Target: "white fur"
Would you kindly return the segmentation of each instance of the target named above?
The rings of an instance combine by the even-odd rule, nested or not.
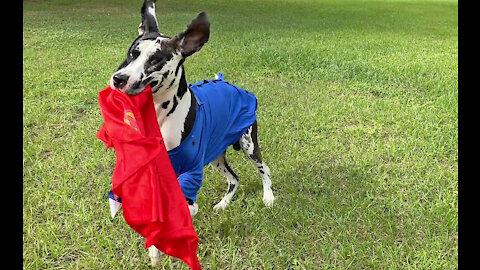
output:
[[[190,213],[192,217],[196,215],[198,212],[199,208],[197,203],[192,204],[194,205],[190,205],[188,206],[189,208]]]
[[[149,255],[151,262],[152,266],[154,266],[154,267],[158,265],[163,257],[164,253],[160,251],[153,245],[148,248]]]
[[[171,150],[181,144],[181,136],[183,131],[184,125],[191,103],[191,95],[189,90],[183,96],[181,100],[177,99],[178,103],[176,109],[171,115],[167,116],[173,106],[173,99],[177,92],[182,72],[180,69],[175,78],[174,72],[168,75],[163,84],[163,87],[159,89],[152,89],[157,92],[153,94],[153,99],[156,111],[157,118],[167,151]],[[164,66],[160,72],[154,72],[160,74],[175,69],[181,59],[181,55],[177,54]],[[161,106],[165,101],[170,101],[167,108],[163,109]],[[170,86],[171,80],[175,80],[174,84]]]

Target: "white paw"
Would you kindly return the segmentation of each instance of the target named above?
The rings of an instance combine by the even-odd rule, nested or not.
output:
[[[219,202],[219,203],[215,205],[213,209],[216,211],[221,210],[223,210],[228,206],[229,202],[227,200],[223,199]]]
[[[192,217],[195,216],[198,212],[199,208],[197,203],[195,203],[192,205],[187,206],[189,207],[190,213]]]
[[[265,206],[269,207],[273,206],[274,200],[274,196],[272,191],[270,190],[266,191],[265,190],[263,197],[263,201],[265,205]]]
[[[149,254],[149,255],[151,262],[152,266],[157,266],[160,262],[163,257],[164,253],[160,251],[153,245],[148,248]]]

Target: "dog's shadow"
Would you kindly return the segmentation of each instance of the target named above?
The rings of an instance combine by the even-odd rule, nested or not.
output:
[[[330,215],[335,209],[346,212],[371,204],[375,199],[375,184],[372,180],[375,172],[373,166],[349,164],[343,164],[330,160],[325,160],[315,163],[308,161],[301,161],[296,164],[298,170],[292,170],[288,167],[278,166],[271,162],[273,188],[275,199],[274,207],[264,207],[262,200],[262,185],[260,176],[250,164],[241,164],[241,161],[233,160],[233,165],[239,173],[240,181],[240,186],[231,203],[225,210],[216,212],[211,208],[221,199],[226,190],[226,181],[214,168],[206,169],[206,174],[211,182],[204,185],[199,196],[199,203],[204,213],[200,219],[204,222],[208,222],[210,231],[222,239],[233,237],[252,237],[263,225],[268,231],[275,227],[281,231],[296,230]]]

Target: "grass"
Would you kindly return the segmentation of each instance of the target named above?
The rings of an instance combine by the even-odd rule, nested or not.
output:
[[[272,209],[262,206],[260,177],[245,157],[231,150],[226,154],[241,180],[239,190],[233,202],[225,211],[216,213],[212,209],[226,191],[226,181],[210,166],[206,167],[204,184],[198,196],[200,211],[193,221],[200,240],[198,254],[204,269],[458,269],[458,131],[458,65],[458,1],[314,1],[310,0],[208,1],[168,1],[157,3],[157,16],[162,34],[175,35],[199,12],[206,11],[212,24],[210,42],[186,62],[187,81],[192,82],[213,77],[214,73],[223,72],[227,80],[255,93],[259,100],[259,137],[265,159],[271,170],[276,203]],[[150,267],[143,239],[126,224],[121,215],[111,220],[106,196],[110,186],[115,159],[113,150],[106,151],[95,135],[102,123],[96,94],[108,84],[108,79],[121,62],[132,40],[136,37],[141,1],[51,1],[23,1],[23,158],[23,269],[144,269]],[[160,269],[187,269],[182,263],[166,257]]]

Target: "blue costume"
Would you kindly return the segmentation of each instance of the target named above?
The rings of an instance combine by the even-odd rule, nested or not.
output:
[[[223,79],[223,75],[220,72],[217,79],[198,82],[189,86],[194,94],[197,101],[197,109],[195,122],[190,134],[180,145],[168,152],[173,168],[177,175],[182,190],[186,198],[196,201],[197,193],[202,184],[203,176],[203,167],[217,158],[231,145],[238,141],[250,126],[255,122],[256,118],[257,99],[253,94],[245,90],[230,84]]]

